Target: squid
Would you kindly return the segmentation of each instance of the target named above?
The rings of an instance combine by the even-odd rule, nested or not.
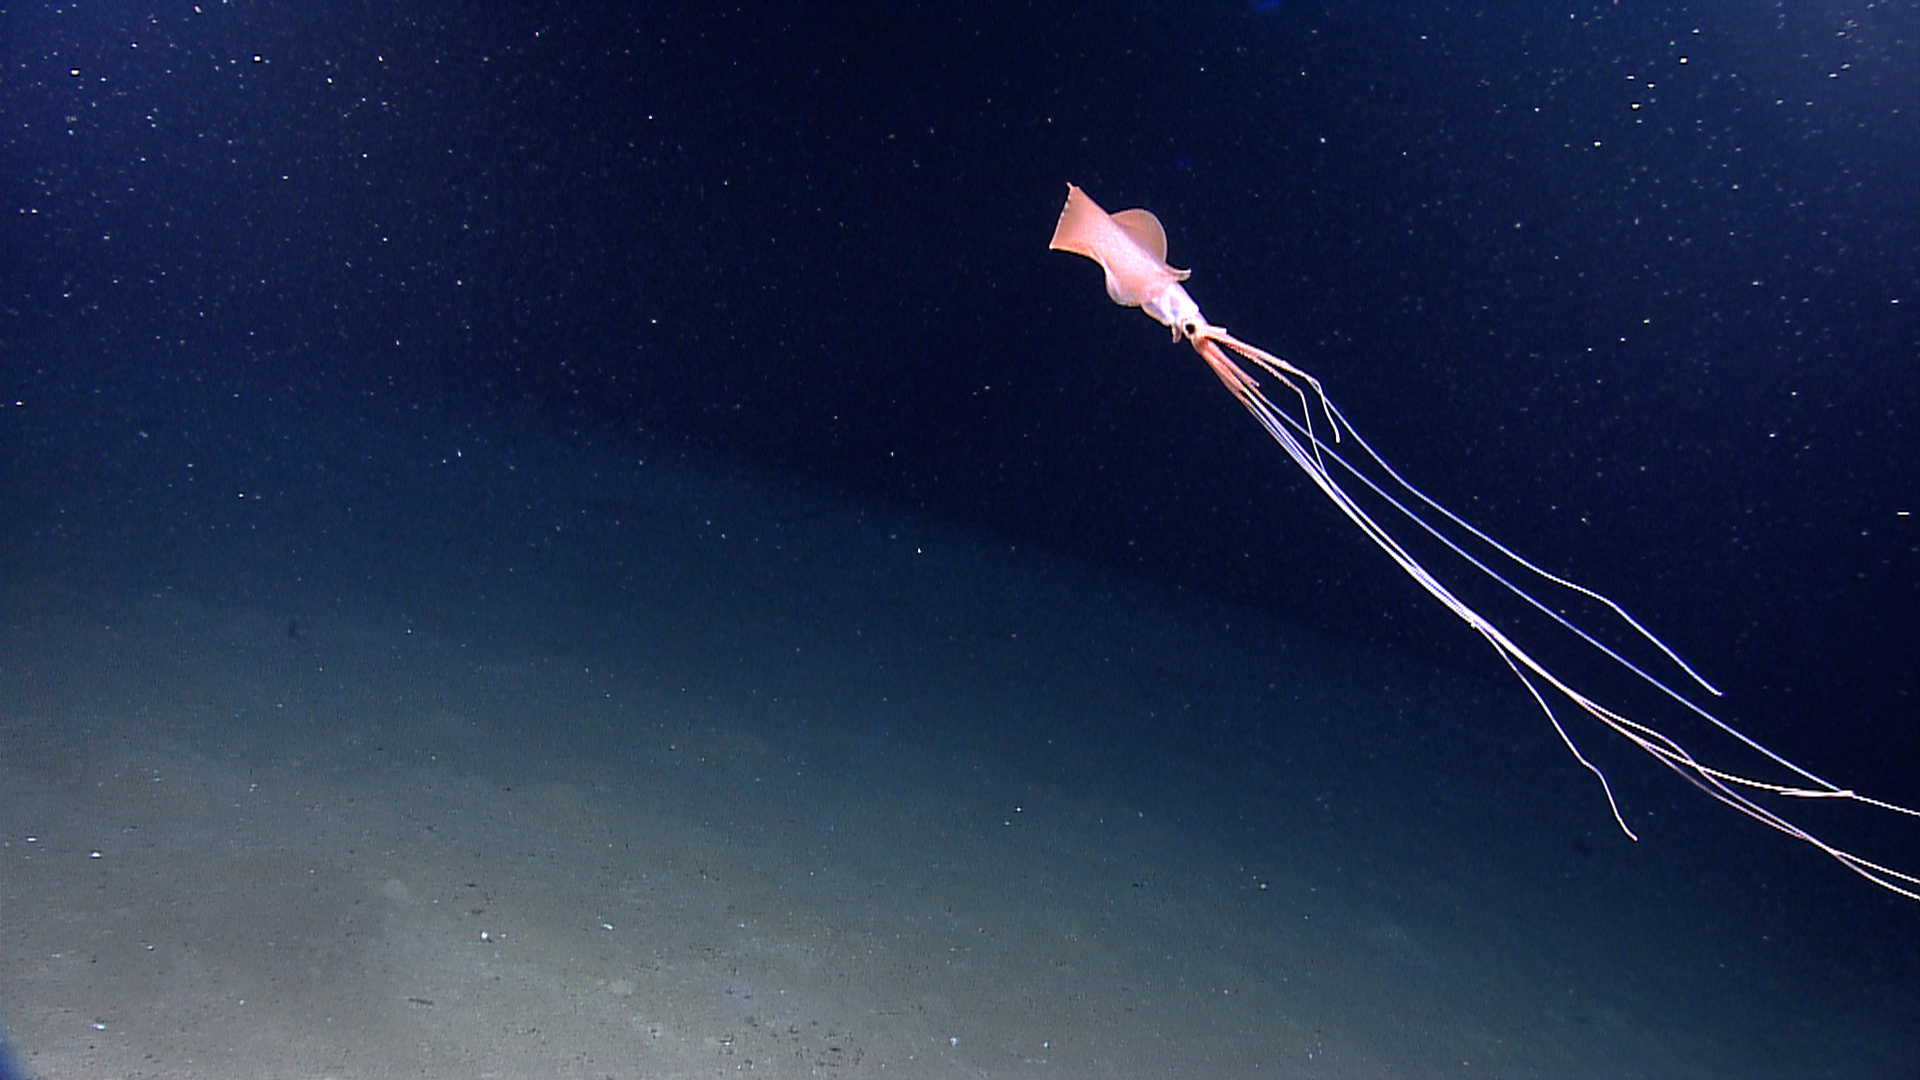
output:
[[[1920,900],[1920,875],[1880,864],[1828,842],[1786,817],[1786,805],[1803,800],[1845,801],[1899,817],[1920,820],[1920,812],[1827,781],[1740,731],[1703,703],[1724,695],[1618,603],[1601,593],[1543,569],[1424,494],[1374,450],[1338,409],[1314,376],[1276,355],[1245,342],[1205,318],[1183,284],[1191,274],[1168,264],[1166,232],[1157,217],[1143,208],[1108,213],[1081,189],[1071,184],[1049,248],[1085,256],[1103,268],[1108,296],[1119,306],[1138,307],[1194,349],[1212,372],[1328,500],[1410,579],[1487,642],[1522,684],[1573,758],[1596,779],[1618,828],[1637,841],[1605,774],[1582,750],[1563,720],[1563,709],[1584,713],[1715,800],[1787,836],[1811,846],[1874,884],[1909,899]],[[1697,717],[1773,767],[1772,779],[1711,763],[1656,727],[1587,695],[1514,640],[1513,632],[1458,596],[1457,587],[1424,565],[1404,539],[1422,533],[1477,573],[1676,706]],[[1273,403],[1260,382],[1263,375],[1288,388],[1301,405],[1297,415]],[[1637,650],[1657,659],[1661,674],[1627,657],[1615,640],[1638,641]],[[1585,609],[1616,625],[1611,633],[1563,613],[1561,607]],[[1316,412],[1325,420],[1324,434],[1314,421]]]

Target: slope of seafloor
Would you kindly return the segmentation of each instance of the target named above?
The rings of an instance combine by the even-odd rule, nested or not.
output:
[[[0,1016],[34,1077],[1636,1077],[1912,1077],[1920,1060],[1920,916],[1816,856],[1727,813],[1630,755],[1607,757],[1623,802],[1646,823],[1638,845],[1616,832],[1600,794],[1490,654],[1483,678],[1436,672],[1242,611],[802,485],[717,464],[552,445],[467,454],[458,467],[319,481],[235,529],[225,510],[113,490],[11,548],[0,605]]]

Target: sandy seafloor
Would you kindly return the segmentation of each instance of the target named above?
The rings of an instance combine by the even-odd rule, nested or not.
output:
[[[1920,1076],[1920,912],[1719,808],[1632,755],[1602,753],[1644,836],[1636,845],[1615,831],[1603,800],[1490,653],[1483,679],[1316,637],[1275,620],[786,480],[674,455],[471,445],[459,456],[422,447],[405,468],[349,452],[254,496],[139,482],[73,497],[14,536],[0,593],[0,1015],[31,1077],[1906,1077]]]

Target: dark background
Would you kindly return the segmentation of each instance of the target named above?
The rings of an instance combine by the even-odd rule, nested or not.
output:
[[[232,492],[289,490],[339,450],[328,434],[366,423],[403,429],[426,456],[485,441],[558,434],[602,446],[689,444],[920,508],[1022,545],[1045,545],[1499,678],[1486,649],[1357,537],[1164,329],[1108,303],[1093,265],[1045,248],[1069,179],[1110,208],[1151,207],[1210,318],[1316,372],[1353,422],[1419,485],[1540,562],[1619,597],[1731,693],[1726,715],[1813,768],[1886,790],[1915,782],[1920,552],[1920,15],[1913,4],[1243,4],[704,6],[302,3],[33,6],[0,13],[4,287],[0,300],[4,533],[45,533],[77,504],[145,491],[176,499],[185,539],[238,521]]]

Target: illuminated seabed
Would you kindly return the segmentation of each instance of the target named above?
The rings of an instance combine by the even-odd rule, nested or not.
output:
[[[178,509],[120,489],[18,551],[0,593],[12,634],[0,672],[0,1008],[33,1075],[549,1075],[1148,1076],[1605,1075],[1912,1076],[1920,1059],[1913,906],[1720,807],[1620,744],[1595,750],[1641,843],[1620,834],[1593,785],[1506,671],[1443,672],[1238,610],[802,486],[696,461],[480,442],[401,499],[340,491],[272,530],[193,518],[196,543],[180,543]],[[419,442],[365,432],[355,460],[402,460]]]

